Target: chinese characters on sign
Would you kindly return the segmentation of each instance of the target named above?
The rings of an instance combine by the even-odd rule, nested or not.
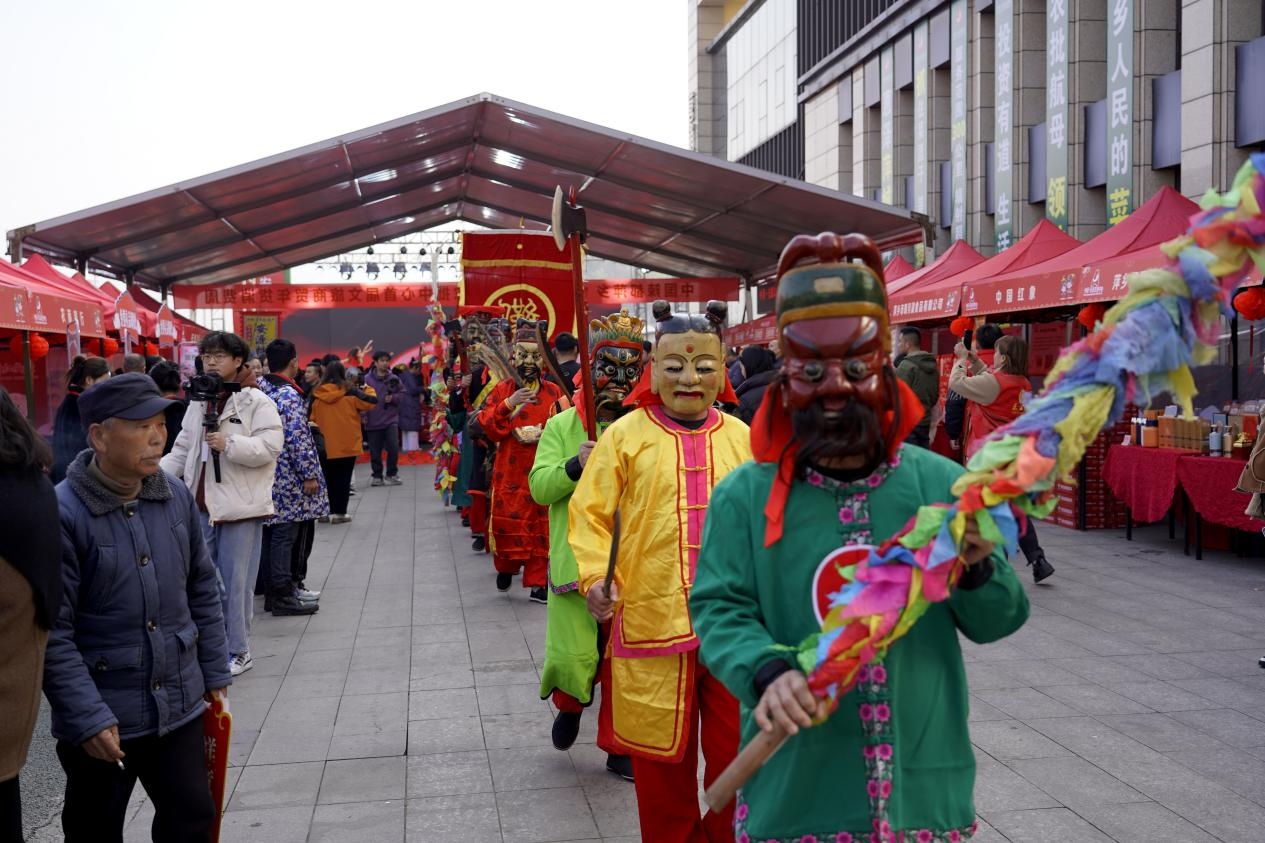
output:
[[[1046,173],[1047,177],[1046,218],[1064,231],[1068,227],[1068,102],[1069,80],[1068,44],[1070,32],[1068,0],[1050,0],[1047,6],[1047,42],[1046,46],[1047,74],[1046,80],[1047,100],[1046,121],[1047,143]]]
[[[1013,243],[1012,199],[1013,81],[1014,52],[1013,47],[1013,0],[998,0],[995,4],[995,75],[994,220],[996,245],[999,252],[1009,247]]]
[[[967,65],[968,21],[966,0],[954,0],[951,7],[951,123],[952,214],[951,236],[954,240],[965,239],[967,235],[966,197],[967,185]]]
[[[928,81],[929,49],[928,38],[929,24],[925,19],[915,27],[913,39],[914,49],[914,139],[914,187],[913,210],[926,214],[928,203],[928,112],[930,105],[928,94]]]
[[[894,95],[894,49],[890,45],[880,53],[881,116],[880,123],[881,157],[880,155],[881,201],[885,204],[890,205],[894,204],[894,117],[893,113]]]
[[[1133,0],[1110,0],[1108,26],[1108,114],[1107,129],[1108,170],[1106,187],[1108,224],[1113,225],[1126,218],[1133,211],[1132,158],[1133,53],[1134,19]]]
[[[342,284],[257,286],[252,284],[240,284],[227,287],[215,287],[198,292],[195,306],[201,308],[233,307],[251,309],[299,309],[332,305],[363,306],[397,306],[406,307],[430,304],[432,296],[432,287],[426,284],[358,285]],[[439,283],[439,304],[456,306],[459,299],[459,283]]]

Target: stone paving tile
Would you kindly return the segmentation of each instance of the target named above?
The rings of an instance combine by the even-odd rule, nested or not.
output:
[[[1146,796],[1085,760],[1077,757],[1018,759],[1005,762],[1006,766],[1043,791],[1062,805],[1075,810],[1088,806],[1149,801]]]
[[[1163,806],[1154,802],[1085,807],[1079,811],[1081,816],[1118,843],[1155,843],[1159,841],[1180,841],[1184,843],[1215,843],[1216,839]]]
[[[407,760],[407,782],[406,793],[409,798],[456,795],[466,793],[493,792],[493,782],[487,750],[465,752],[444,753],[412,757]]]
[[[475,715],[416,721],[410,721],[408,728],[407,752],[409,756],[464,751],[484,748],[483,728],[479,717]]]
[[[1054,841],[1075,841],[1079,843],[1111,843],[1111,839],[1075,813],[1065,808],[1047,808],[1021,811],[1005,812],[989,815],[990,824],[1012,843],[1050,843]]]
[[[412,843],[428,843],[432,841],[450,841],[454,843],[501,843],[503,838],[496,796],[493,792],[412,799],[408,800],[406,811],[406,840]],[[511,836],[509,840],[518,839]]]
[[[242,770],[237,782],[238,786],[227,806],[228,811],[315,805],[325,765],[322,761],[301,763],[251,766]]]
[[[404,799],[406,779],[404,757],[388,757],[330,761],[326,763],[318,799],[318,804]]]
[[[506,840],[527,843],[545,843],[549,841],[567,841],[588,840],[598,837],[599,832],[587,804],[583,789],[572,787],[545,790],[497,792],[496,799]]]
[[[237,843],[304,843],[308,838],[309,828],[313,809],[309,806],[282,808],[268,808],[225,812],[221,826],[221,841]]]
[[[317,805],[312,818],[308,843],[399,843],[405,839],[405,802],[401,800]]]

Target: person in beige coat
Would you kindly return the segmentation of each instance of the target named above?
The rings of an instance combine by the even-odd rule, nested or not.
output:
[[[54,460],[51,450],[18,410],[7,392],[0,386],[0,499],[6,503],[0,513],[0,843],[23,840],[18,772],[24,766],[39,708],[46,642],[61,599],[61,550],[57,500],[47,472]]]

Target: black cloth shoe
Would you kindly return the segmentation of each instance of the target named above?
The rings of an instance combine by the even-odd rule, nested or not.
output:
[[[554,747],[561,751],[570,749],[577,739],[582,714],[578,713],[560,712],[555,717],[552,729],[552,742]]]
[[[1055,572],[1055,568],[1047,560],[1043,552],[1039,551],[1028,561],[1028,565],[1032,567],[1034,583],[1039,583],[1051,576]]]
[[[625,755],[619,755],[609,754],[607,762],[606,769],[610,772],[629,782],[634,782],[633,766],[631,758]]]
[[[1258,666],[1263,669],[1265,669],[1265,655],[1258,660]]]
[[[461,517],[461,526],[466,527],[470,527],[470,522],[468,517]]]
[[[485,536],[477,535],[473,537],[472,549],[477,552],[482,552],[486,550],[487,545]]]
[[[508,591],[512,583],[513,575],[508,573],[498,573],[496,577],[496,585],[498,590],[502,592]]]
[[[300,615],[310,615],[316,613],[319,609],[319,604],[314,602],[306,602],[299,600],[293,592],[281,592],[273,595],[269,611],[275,616]]]
[[[531,601],[543,604],[547,604],[547,600],[548,596],[546,588],[542,587],[537,587],[530,590],[529,598]]]

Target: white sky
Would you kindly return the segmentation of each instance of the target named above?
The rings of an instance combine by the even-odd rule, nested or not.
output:
[[[0,0],[0,77],[7,92],[0,121],[0,232],[267,156],[486,91],[582,119],[684,147],[687,141],[687,0],[411,0],[223,0],[195,3],[166,0]]]

